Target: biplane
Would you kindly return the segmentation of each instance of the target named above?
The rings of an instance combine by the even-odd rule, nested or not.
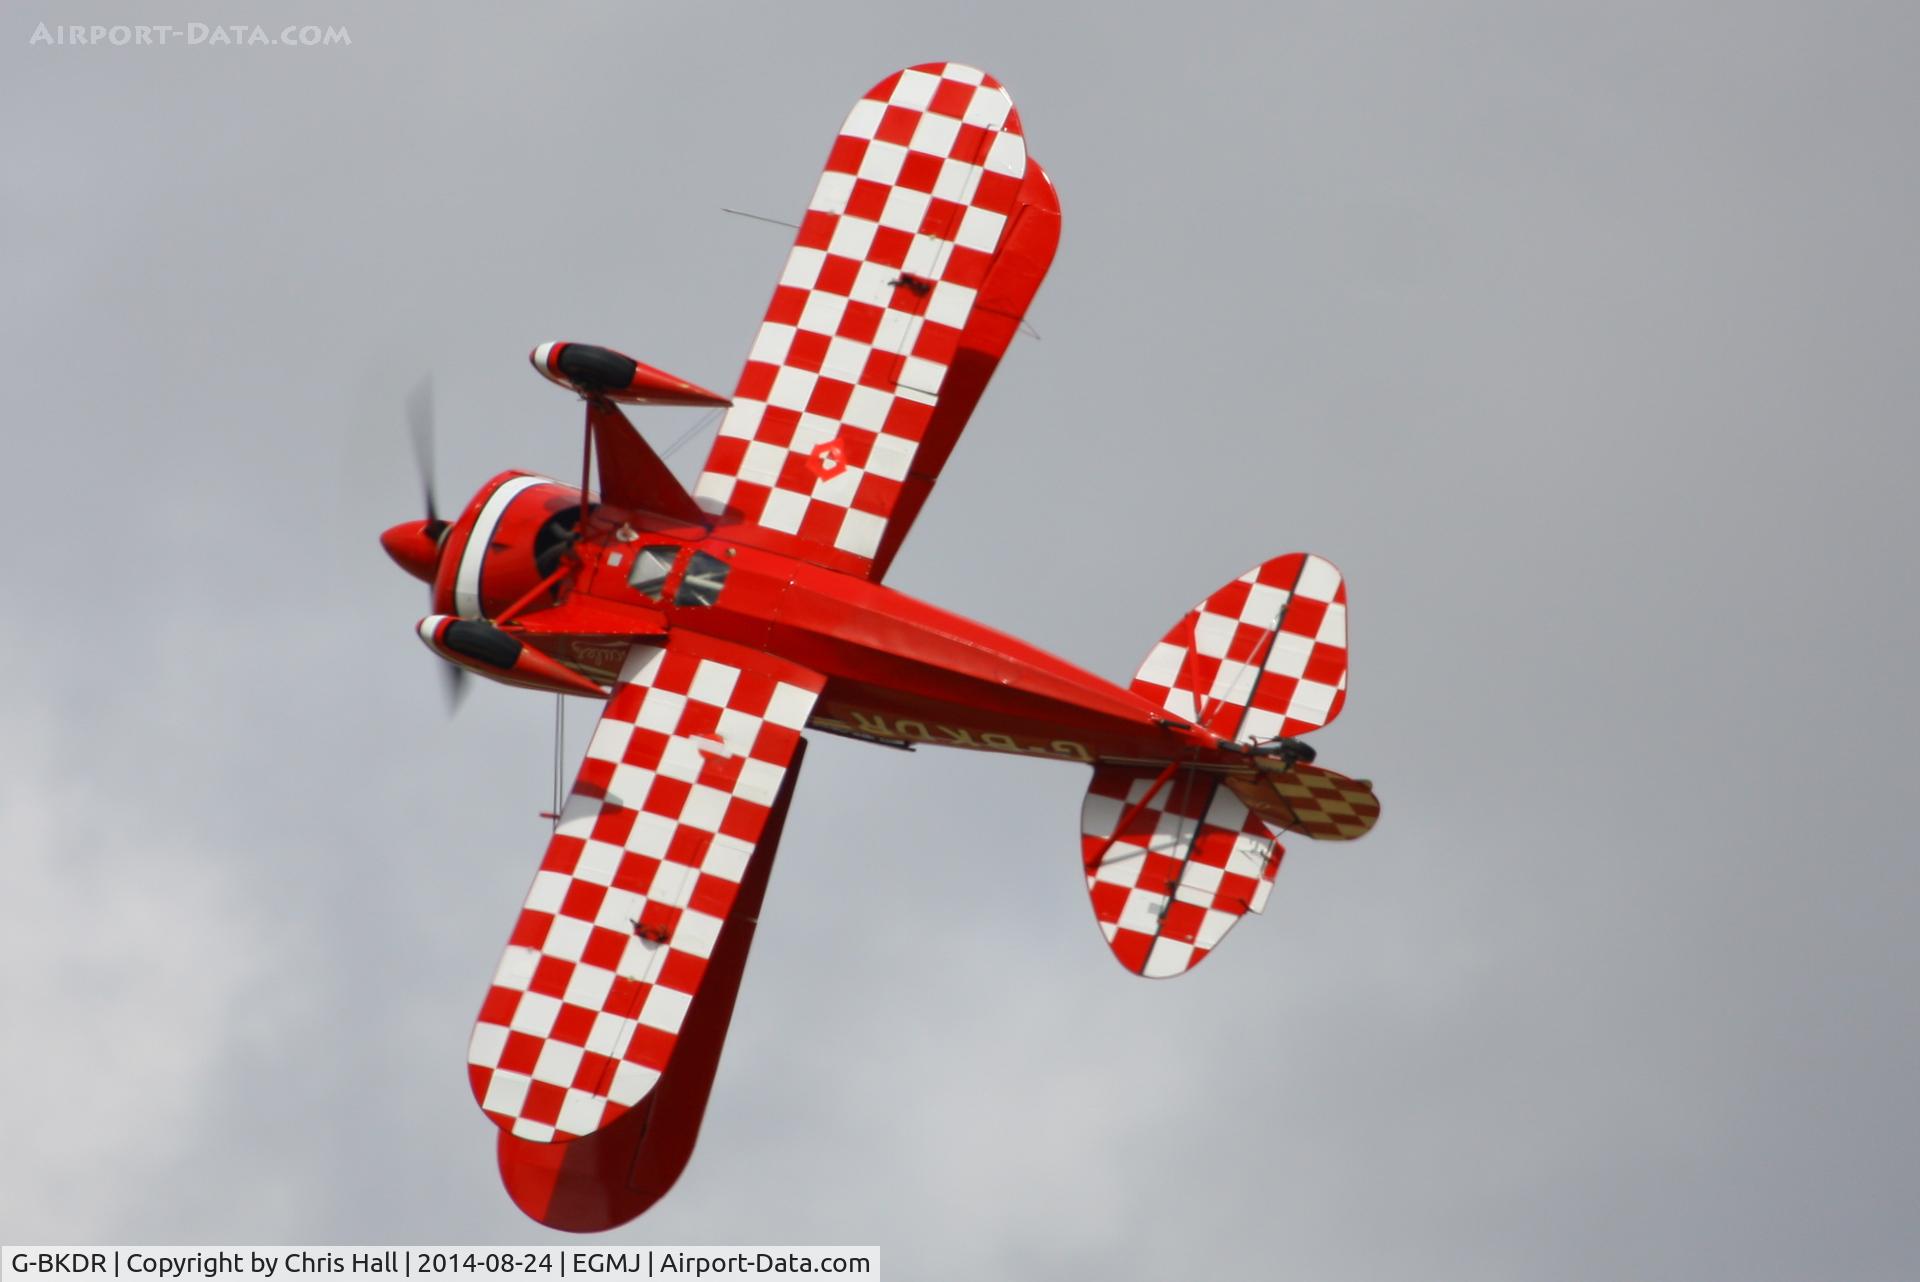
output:
[[[615,1227],[659,1200],[682,1172],[697,1135],[810,730],[901,748],[937,744],[1090,766],[1079,848],[1094,916],[1115,958],[1131,972],[1159,979],[1190,970],[1269,897],[1287,833],[1341,841],[1365,834],[1380,814],[1370,785],[1319,767],[1303,736],[1340,714],[1347,687],[1346,587],[1331,562],[1305,553],[1268,559],[1207,596],[1155,643],[1129,685],[1117,685],[1000,632],[908,596],[883,581],[1050,266],[1060,234],[1060,204],[1003,86],[980,71],[952,63],[915,66],[885,78],[857,102],[838,134],[732,396],[726,398],[604,347],[554,341],[531,352],[536,371],[585,401],[583,471],[578,485],[512,470],[491,478],[451,521],[428,515],[385,531],[381,543],[399,565],[431,585],[433,613],[417,624],[422,641],[452,666],[507,684],[605,702],[480,1011],[468,1052],[478,1106],[497,1125],[499,1168],[512,1199],[536,1221],[577,1232]],[[621,411],[626,404],[724,407],[716,440],[689,493]]]

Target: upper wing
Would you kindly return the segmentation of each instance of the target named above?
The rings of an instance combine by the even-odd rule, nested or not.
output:
[[[470,1081],[483,1110],[513,1136],[542,1141],[569,1139],[601,1130],[644,1098],[661,1077],[757,846],[823,679],[818,673],[743,648],[686,633],[673,633],[663,645],[634,645],[598,724],[575,784],[503,955],[470,1042]]]
[[[878,579],[897,550],[1050,264],[1059,232],[1059,205],[1044,171],[1028,160],[1017,112],[1002,86],[981,71],[956,64],[927,64],[890,75],[857,103],[836,140],[694,496],[724,521],[758,525],[799,539],[802,554],[824,565]]]

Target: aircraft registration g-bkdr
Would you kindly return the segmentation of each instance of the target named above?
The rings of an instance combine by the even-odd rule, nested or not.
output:
[[[490,479],[452,522],[429,514],[381,536],[394,561],[432,586],[433,613],[417,625],[425,644],[455,666],[510,684],[606,701],[479,1015],[468,1056],[479,1107],[499,1128],[499,1169],[515,1203],[543,1224],[585,1232],[622,1224],[662,1197],[683,1169],[697,1135],[810,728],[893,746],[940,744],[1090,764],[1080,851],[1095,918],[1119,962],[1144,977],[1172,977],[1199,963],[1243,914],[1262,911],[1281,860],[1281,833],[1344,841],[1367,832],[1380,812],[1369,784],[1317,767],[1301,736],[1338,715],[1347,689],[1346,587],[1329,561],[1300,553],[1269,559],[1210,594],[1155,643],[1129,686],[1116,685],[1008,636],[905,595],[882,582],[1050,265],[1061,229],[1058,200],[1000,83],[965,65],[927,64],[889,75],[856,104],[838,135],[732,397],[724,398],[602,347],[549,342],[531,353],[536,369],[585,400],[587,447],[579,486],[511,470]],[[618,403],[727,406],[717,439],[690,494],[634,430]]]

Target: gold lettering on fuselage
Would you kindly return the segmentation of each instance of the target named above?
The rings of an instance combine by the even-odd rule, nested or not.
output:
[[[623,642],[610,642],[598,640],[575,639],[570,642],[575,666],[590,669],[594,675],[618,673],[628,653],[628,644]]]
[[[849,710],[850,729],[870,737],[997,752],[1047,756],[1089,762],[1094,758],[1083,743],[1063,739],[1043,740],[999,732],[974,732],[964,728],[915,720],[894,720],[881,715]]]

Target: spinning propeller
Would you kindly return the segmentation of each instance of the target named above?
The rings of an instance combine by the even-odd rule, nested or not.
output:
[[[435,421],[431,377],[423,378],[407,397],[406,416],[426,515],[424,520],[400,523],[381,535],[382,546],[396,563],[429,585],[430,596],[448,523],[439,517],[435,498],[434,459]],[[451,662],[444,664],[444,686],[450,712],[457,708],[464,694],[467,672]]]
[[[425,536],[437,542],[448,524],[438,518],[434,488],[434,414],[431,376],[422,379],[409,395],[407,405],[408,423],[415,456],[416,468],[422,488],[426,519],[423,529]]]

